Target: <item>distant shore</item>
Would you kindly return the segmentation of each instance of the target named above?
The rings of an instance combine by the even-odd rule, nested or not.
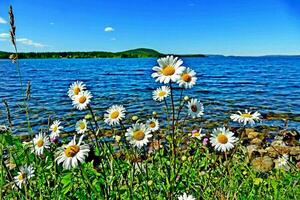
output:
[[[115,52],[96,51],[86,52],[79,52],[81,51],[73,52],[29,52],[23,53],[25,52],[18,53],[18,58],[21,59],[48,59],[52,58],[57,59],[63,58],[61,59],[76,58],[156,58],[161,57],[166,55],[164,54],[152,49],[142,48],[137,48],[139,49],[127,50],[129,51]],[[0,59],[9,59],[10,55],[14,53],[0,51]],[[184,57],[206,57],[206,55],[202,54],[187,54],[185,55],[177,55],[175,56]]]

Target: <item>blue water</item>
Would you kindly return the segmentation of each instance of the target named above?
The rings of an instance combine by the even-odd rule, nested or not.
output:
[[[152,90],[159,86],[151,77],[152,66],[156,65],[156,59],[149,58],[145,59],[76,59],[20,60],[20,66],[24,84],[30,80],[32,85],[30,104],[30,117],[35,130],[45,127],[49,116],[62,120],[67,130],[72,130],[75,121],[87,112],[76,112],[67,95],[68,86],[74,81],[79,80],[84,81],[93,95],[92,105],[101,116],[104,110],[113,104],[123,104],[131,115],[142,115],[151,114],[153,110],[161,112],[160,104],[152,100]],[[205,58],[183,58],[185,66],[193,68],[197,72],[198,82],[191,90],[185,91],[184,95],[188,94],[193,97],[201,99],[205,106],[205,114],[204,119],[221,120],[228,119],[228,112],[248,108],[258,111],[265,114],[271,112],[300,114],[300,57],[209,57]],[[15,66],[7,60],[0,60],[0,99],[5,98],[10,106],[14,124],[18,129],[17,133],[26,132],[25,116],[19,105],[21,97],[20,82]],[[1,103],[0,110],[0,124],[6,123],[6,114],[5,109]],[[299,129],[299,122],[290,122],[290,126]],[[268,123],[282,123],[280,122],[264,122]],[[175,92],[179,96],[180,90]]]

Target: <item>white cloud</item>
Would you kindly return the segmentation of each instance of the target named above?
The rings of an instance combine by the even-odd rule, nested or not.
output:
[[[32,46],[37,48],[41,48],[45,47],[45,45],[40,43],[33,42],[32,40],[25,38],[17,38],[16,41],[22,44]]]
[[[38,48],[42,48],[47,46],[45,45],[40,43],[34,42],[31,40],[27,38],[17,38],[16,41],[24,45],[27,45],[32,46]],[[0,33],[0,41],[8,41],[8,40],[10,36],[8,33]]]
[[[4,39],[9,38],[10,35],[7,33],[0,33],[0,38]]]
[[[113,41],[116,41],[116,38],[112,38],[109,40]]]
[[[53,22],[48,23],[51,25],[52,25],[56,24]]]
[[[114,28],[112,27],[105,27],[104,30],[106,32],[113,32],[114,30]]]
[[[1,17],[0,18],[0,24],[6,24],[8,22],[6,20]]]

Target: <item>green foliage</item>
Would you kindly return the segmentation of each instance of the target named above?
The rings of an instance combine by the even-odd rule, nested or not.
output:
[[[96,51],[88,52],[34,52],[22,53],[18,53],[18,57],[21,59],[46,59],[51,58],[55,59],[62,58],[149,58],[153,57],[155,58],[164,56],[164,54],[152,49],[143,48],[139,48],[137,49],[130,50],[119,52],[114,53],[112,52]],[[13,53],[0,51],[0,59],[7,59],[10,57],[9,56]],[[202,54],[188,55],[187,53],[187,55],[183,55],[181,56],[190,57],[206,57]]]

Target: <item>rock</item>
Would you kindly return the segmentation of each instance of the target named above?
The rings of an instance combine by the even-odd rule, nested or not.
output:
[[[270,146],[272,147],[267,147],[266,149],[268,153],[269,156],[272,157],[277,157],[284,154],[289,154],[289,147],[287,146]]]
[[[262,144],[262,140],[258,138],[254,138],[253,141],[252,139],[250,143],[254,145],[258,145],[258,146]]]
[[[256,131],[252,128],[246,128],[245,131],[246,136],[248,136],[249,133],[254,132]]]
[[[252,165],[255,170],[265,172],[272,170],[274,164],[272,159],[268,156],[265,156],[256,158],[252,161]]]
[[[275,140],[270,144],[273,146],[285,146],[285,144],[281,139],[280,141],[277,137],[276,140]]]
[[[258,132],[256,132],[252,131],[254,132],[249,132],[247,135],[247,136],[249,139],[253,139],[259,136],[261,134]]]
[[[290,151],[289,154],[295,156],[296,155],[300,155],[300,146],[296,146],[294,147],[290,147]]]
[[[254,153],[259,151],[258,150],[258,149],[256,145],[250,145],[246,147],[248,148],[247,149],[250,160],[251,159]]]

